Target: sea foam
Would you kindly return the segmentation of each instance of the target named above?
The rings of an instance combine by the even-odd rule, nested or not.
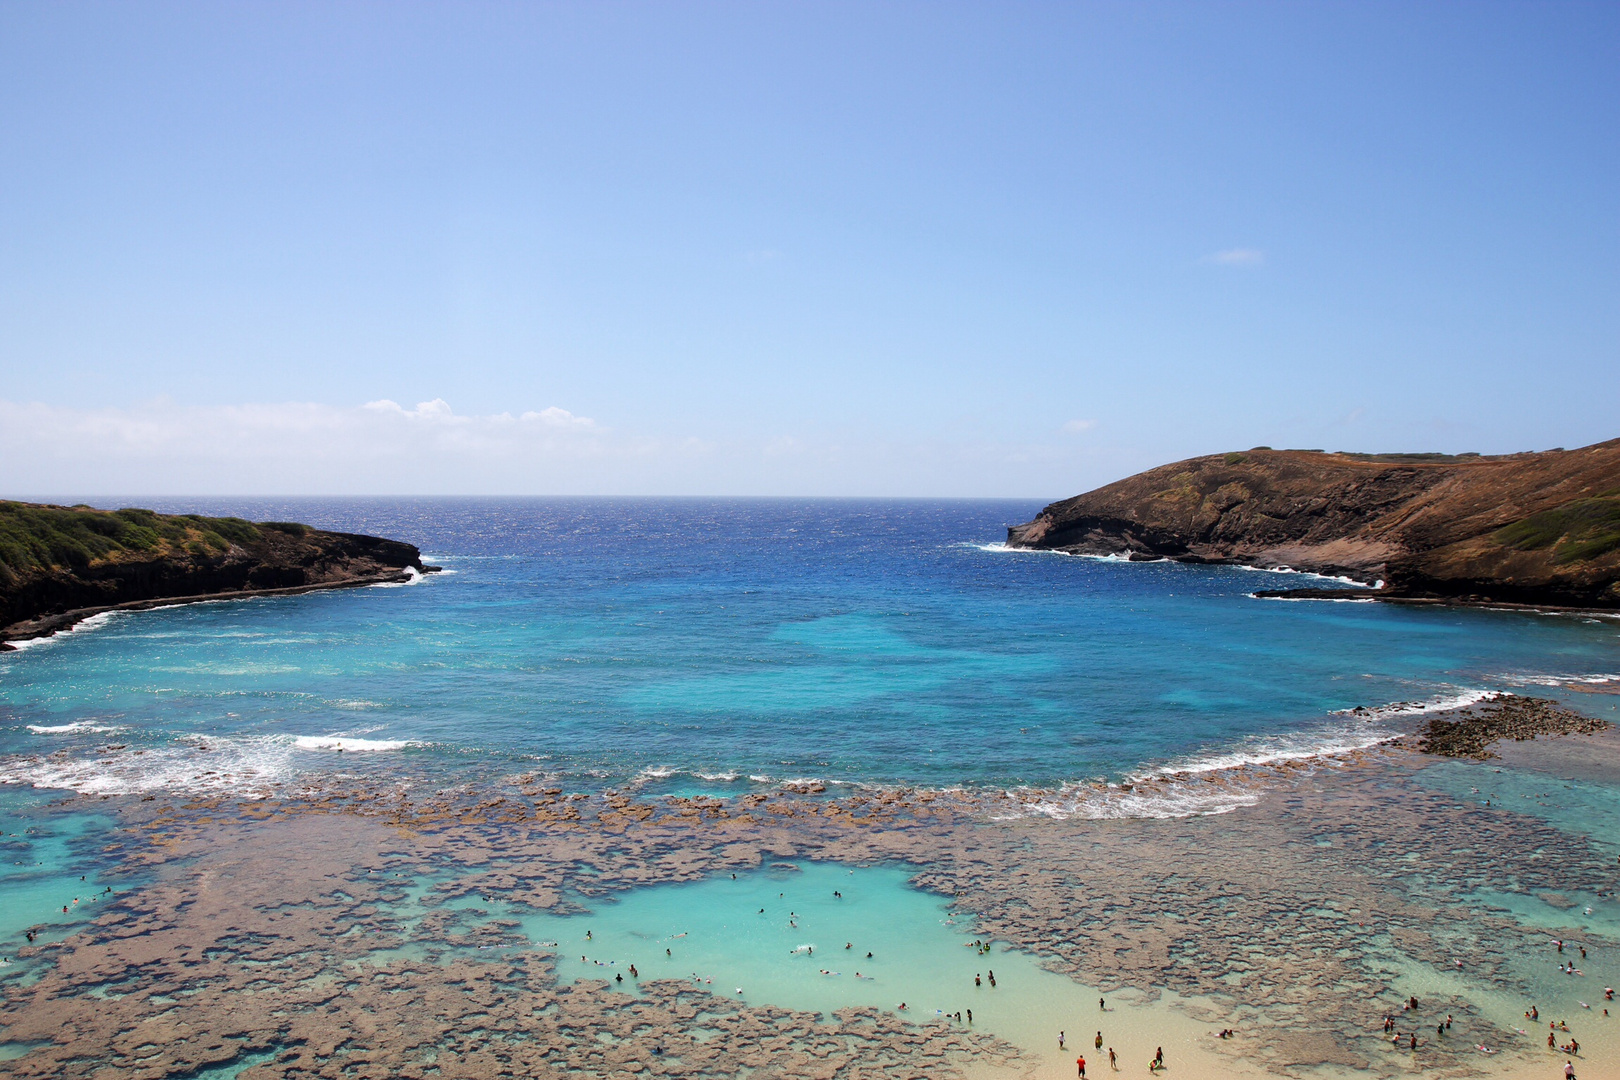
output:
[[[1170,819],[1223,814],[1259,802],[1257,792],[1232,787],[1171,782],[1159,784],[1147,789],[1139,789],[1134,785],[1067,784],[1050,793],[1009,792],[1018,808],[1013,812],[999,812],[992,815],[992,820],[1011,820],[1023,817],[1041,816],[1062,820]]]
[[[129,730],[124,726],[99,724],[92,720],[81,720],[61,725],[27,725],[27,729],[35,734],[46,735],[59,735],[117,733]]]
[[[118,616],[130,613],[125,611],[105,611],[87,617],[71,626],[41,637],[10,641],[13,650],[24,651],[37,648],[66,639],[68,636],[92,631],[105,626]]]
[[[375,740],[342,735],[327,735],[325,736],[298,736],[292,741],[295,747],[302,750],[335,750],[364,752],[389,751],[422,745],[418,740]]]
[[[79,757],[14,755],[0,761],[0,783],[14,783],[38,788],[71,790],[85,795],[130,795],[162,792],[175,795],[222,794],[242,798],[261,798],[290,773],[291,740],[280,736],[248,736],[229,738],[188,737],[175,744],[151,748],[126,748],[114,753]]]

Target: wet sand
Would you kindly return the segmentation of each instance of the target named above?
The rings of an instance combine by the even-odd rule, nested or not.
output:
[[[552,951],[525,938],[510,911],[570,913],[644,885],[694,881],[790,859],[920,867],[912,884],[949,899],[957,922],[1107,998],[1107,1041],[1121,1052],[1121,1073],[1144,1074],[1154,1046],[1164,1046],[1170,1076],[1557,1076],[1565,1059],[1545,1050],[1545,1021],[1565,1016],[1582,1044],[1581,1077],[1620,1077],[1620,1040],[1595,1009],[1572,1014],[1544,988],[1554,933],[1589,947],[1581,991],[1593,1005],[1619,974],[1615,941],[1579,929],[1577,897],[1612,905],[1619,866],[1610,850],[1508,806],[1487,807],[1422,782],[1432,759],[1391,747],[1332,761],[1295,762],[1146,784],[1253,794],[1229,813],[1158,820],[1050,816],[1051,792],[996,796],[896,791],[841,798],[790,791],[728,799],[565,794],[539,775],[511,777],[501,788],[422,793],[378,779],[346,779],[263,800],[72,800],[123,819],[107,858],[133,883],[79,934],[22,952],[7,976],[1,1018],[8,1075],[160,1078],[230,1064],[245,1078],[614,1075],[869,1077],[1072,1076],[1077,1043],[1093,1076],[1114,1074],[1090,1044],[1096,1018],[1057,996],[1031,1001],[1017,1041],[958,1023],[865,1006],[822,1015],[733,999],[678,979],[640,979],[633,996],[592,981],[559,981]],[[1566,762],[1620,761],[1620,740],[1609,734],[1503,746],[1503,766],[1556,771]],[[1474,898],[1503,892],[1568,902],[1569,929],[1527,924]],[[1388,1013],[1419,1047],[1393,1050],[1381,1024]],[[1517,1019],[1533,1003],[1541,1009],[1540,1029]],[[1098,790],[1096,805],[1142,793]]]

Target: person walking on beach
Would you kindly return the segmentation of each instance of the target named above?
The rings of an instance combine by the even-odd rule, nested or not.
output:
[[[1117,1058],[1114,1050],[1111,1046],[1108,1050],[1108,1055],[1111,1069],[1117,1072]]]
[[[1565,1080],[1575,1080],[1575,1073],[1572,1061],[1566,1059],[1566,1064],[1564,1068],[1564,1072]]]
[[[1104,1042],[1103,1041],[1100,1029],[1096,1034],[1094,1042],[1094,1048],[1100,1051]]]
[[[1077,1059],[1078,1077],[1082,1080],[1086,1077],[1086,1063],[1084,1057],[1082,1056]]]
[[[1060,1050],[1065,1049],[1065,1032],[1061,1029],[1058,1036]]]

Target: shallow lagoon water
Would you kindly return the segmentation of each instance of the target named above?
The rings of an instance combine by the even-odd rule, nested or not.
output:
[[[0,957],[9,958],[30,927],[36,929],[44,940],[52,940],[70,932],[86,919],[99,915],[107,900],[100,872],[104,863],[98,852],[99,840],[111,823],[106,816],[90,813],[37,813],[49,800],[46,793],[0,785],[0,898]]]
[[[911,886],[911,869],[897,866],[851,867],[836,863],[783,861],[759,870],[692,883],[638,888],[576,915],[532,914],[521,917],[522,931],[539,948],[555,947],[559,977],[565,981],[607,979],[609,992],[634,993],[638,978],[683,980],[734,1000],[826,1014],[839,1009],[868,1006],[897,1012],[918,1023],[973,1015],[973,1027],[1029,1049],[1053,1071],[1074,1069],[1074,1053],[1084,1053],[1092,1070],[1104,1070],[1110,1045],[1125,1063],[1142,1066],[1161,1045],[1172,1062],[1215,1064],[1208,1048],[1210,1028],[1173,1009],[1174,995],[1146,1004],[1138,987],[1092,988],[1042,967],[1034,957],[995,941],[981,953],[971,920],[953,915],[950,899]],[[1066,1031],[1069,1054],[1058,1050],[1058,1032]],[[1100,1030],[1105,1046],[1098,1052],[1092,1042]]]

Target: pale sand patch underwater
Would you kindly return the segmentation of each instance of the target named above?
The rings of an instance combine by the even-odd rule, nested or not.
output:
[[[1,1017],[8,1046],[45,1041],[4,1065],[12,1076],[168,1076],[245,1060],[244,1080],[291,1076],[698,1075],[851,1076],[1074,1075],[1074,1055],[1056,1049],[1059,1028],[1086,1054],[1089,1075],[1112,1075],[1091,1045],[1098,993],[1110,1001],[1103,1035],[1121,1054],[1121,1073],[1143,1073],[1153,1047],[1163,1045],[1172,1076],[1313,1075],[1557,1076],[1540,1032],[1514,1033],[1518,1014],[1535,1000],[1544,1020],[1566,1017],[1583,1045],[1580,1076],[1616,1077],[1614,1028],[1573,1003],[1615,978],[1616,941],[1572,924],[1561,935],[1589,946],[1586,975],[1552,982],[1549,929],[1469,899],[1481,895],[1578,896],[1613,905],[1615,855],[1524,812],[1470,801],[1421,781],[1427,760],[1388,750],[1343,765],[1283,764],[1220,780],[1259,791],[1258,801],[1221,815],[1167,820],[993,819],[1007,808],[930,793],[893,792],[828,800],[789,795],[645,802],[618,795],[568,797],[537,777],[516,778],[503,790],[412,796],[375,779],[265,802],[94,802],[123,812],[127,829],[109,858],[156,881],[127,893],[81,935],[20,955],[34,982],[8,981]],[[618,898],[635,905],[634,887],[768,879],[771,864],[791,861],[814,872],[887,874],[891,901],[908,866],[917,891],[879,917],[920,910],[955,940],[995,940],[985,963],[1017,1006],[975,1028],[864,1003],[818,1016],[819,1001],[732,1000],[731,987],[641,977],[636,997],[572,977],[533,937]],[[1379,1023],[1409,993],[1420,996],[1418,1051],[1391,1051]],[[1436,1039],[1433,1024],[1454,1014],[1452,1034]]]

